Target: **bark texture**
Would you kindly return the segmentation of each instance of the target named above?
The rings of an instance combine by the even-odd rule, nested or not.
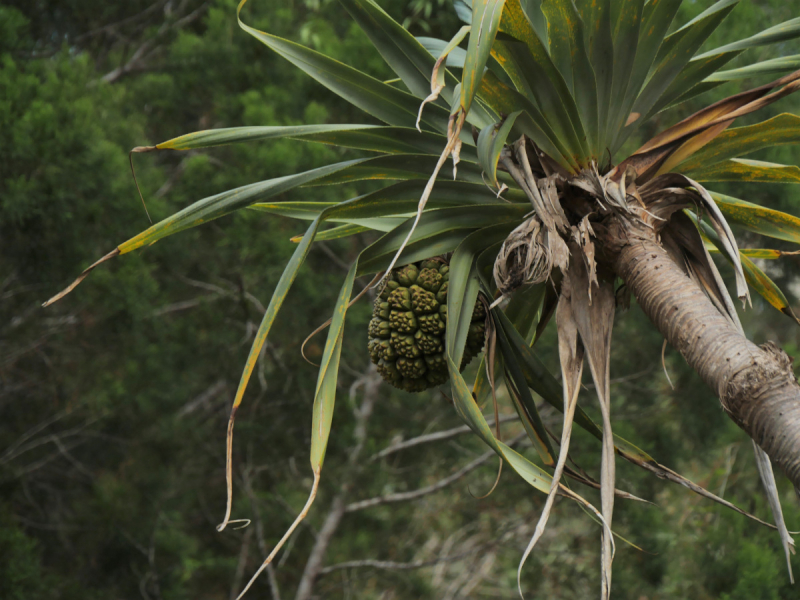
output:
[[[646,314],[670,343],[700,375],[704,382],[716,392],[725,411],[769,456],[784,471],[800,494],[800,388],[792,370],[790,357],[771,342],[758,346],[747,340],[729,320],[719,312],[704,293],[669,256],[656,240],[653,230],[626,225],[609,232],[617,246],[613,252],[616,272],[624,280]]]

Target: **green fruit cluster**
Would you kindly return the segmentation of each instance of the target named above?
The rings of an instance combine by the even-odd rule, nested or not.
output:
[[[447,323],[447,296],[449,284],[449,267],[444,259],[432,259],[397,268],[386,278],[374,304],[373,316],[368,327],[368,347],[371,359],[384,379],[397,388],[411,392],[420,392],[446,382],[449,378],[445,356],[445,335]],[[479,300],[474,307],[461,367],[465,366],[483,349],[485,329],[485,309]]]

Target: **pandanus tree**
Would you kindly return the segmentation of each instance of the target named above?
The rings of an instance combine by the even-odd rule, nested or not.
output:
[[[228,505],[220,530],[231,521],[231,438],[235,416],[261,349],[299,269],[315,241],[341,238],[365,231],[379,232],[348,271],[330,319],[314,397],[311,450],[314,485],[304,510],[265,562],[263,569],[310,508],[316,494],[333,415],[344,324],[357,276],[372,275],[377,297],[369,333],[371,357],[386,380],[411,392],[442,384],[462,419],[511,469],[548,498],[520,567],[541,535],[556,495],[567,496],[594,514],[601,525],[602,598],[610,596],[615,497],[634,497],[615,488],[616,456],[740,512],[746,513],[664,466],[631,443],[612,434],[609,359],[615,308],[632,295],[660,332],[717,395],[725,412],[751,437],[775,524],[788,558],[793,542],[781,516],[772,462],[800,489],[800,390],[787,355],[771,342],[758,347],[746,339],[735,306],[711,253],[721,254],[733,271],[736,296],[747,306],[751,289],[794,319],[785,297],[750,257],[778,258],[780,251],[739,249],[728,222],[765,236],[800,243],[800,218],[705,189],[708,182],[798,182],[798,167],[741,158],[768,146],[800,142],[800,116],[785,114],[747,126],[733,127],[735,121],[799,89],[800,56],[788,56],[728,70],[723,67],[747,49],[800,37],[800,17],[702,54],[699,49],[739,1],[719,0],[687,24],[672,24],[682,0],[456,0],[455,9],[466,24],[450,41],[414,37],[371,0],[340,0],[398,78],[383,82],[308,48],[239,23],[245,31],[381,124],[360,124],[230,128],[193,133],[133,152],[185,150],[281,137],[366,151],[366,156],[242,187],[200,200],[127,241],[87,269],[58,299],[102,262],[243,208],[310,222],[280,280],[257,333],[233,403],[228,432]],[[619,156],[626,141],[637,139],[650,119],[668,122],[672,109],[724,83],[766,75],[781,78],[721,100],[663,130],[627,156]],[[494,401],[503,384],[540,461],[533,461],[504,443],[483,417],[482,407]],[[567,463],[573,422],[598,438],[601,460],[599,482]],[[313,187],[361,180],[385,182],[385,187],[340,203],[315,202]],[[561,381],[549,373],[532,350],[550,321],[557,327]],[[577,403],[584,362],[588,364],[603,418],[597,425]],[[537,396],[564,413],[562,436],[551,438],[537,412]],[[569,480],[600,489],[601,506],[596,509],[568,484]],[[475,380],[469,386],[460,369],[486,343]],[[304,201],[285,201],[282,193],[303,186]]]

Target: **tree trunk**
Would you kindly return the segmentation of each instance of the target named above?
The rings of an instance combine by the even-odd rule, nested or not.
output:
[[[699,374],[705,383],[716,392],[725,411],[769,456],[784,471],[800,495],[800,389],[791,367],[792,358],[771,342],[757,346],[745,338],[731,322],[718,311],[703,292],[668,255],[658,242],[653,231],[627,222],[619,229],[613,227],[607,240],[611,246],[617,246],[614,256],[615,271],[626,283],[645,313],[669,342]]]

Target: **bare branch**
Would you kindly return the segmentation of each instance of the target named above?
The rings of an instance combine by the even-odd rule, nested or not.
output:
[[[221,394],[227,388],[227,381],[224,379],[219,379],[203,392],[187,403],[176,413],[176,418],[182,418],[209,404],[213,399]]]
[[[161,26],[154,36],[144,41],[125,64],[111,71],[102,77],[101,80],[107,83],[113,83],[125,75],[135,70],[143,68],[145,60],[155,52],[159,47],[157,44],[170,32],[181,28],[191,23],[204,14],[211,2],[208,0],[195,10],[186,15],[171,22],[166,20]],[[178,10],[182,10],[186,3],[185,1]]]
[[[402,562],[371,560],[365,560],[351,561],[335,564],[321,569],[320,574],[321,575],[344,569],[359,568],[373,568],[385,570],[411,570],[433,566],[442,563],[453,562],[461,560],[470,556],[492,544],[481,546],[473,548],[466,552],[455,555],[444,556],[424,561]]]
[[[446,440],[473,431],[466,425],[458,427],[420,436],[394,444],[375,454],[368,460],[373,461],[403,450],[423,444]],[[504,415],[500,417],[500,423],[503,423],[519,419],[517,415]],[[491,427],[495,423],[493,419],[488,419],[487,424]]]
[[[349,504],[346,508],[347,513],[354,512],[375,506],[384,504],[410,501],[437,492],[454,483],[482,465],[496,454],[493,450],[489,450],[451,475],[432,485],[412,491],[385,495]],[[510,441],[508,445],[513,446],[528,435],[524,432],[518,435]]]

